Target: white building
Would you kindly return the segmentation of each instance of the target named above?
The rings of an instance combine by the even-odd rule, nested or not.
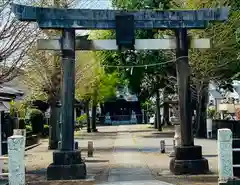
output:
[[[208,90],[209,96],[208,105],[213,106],[215,106],[216,110],[218,110],[219,105],[224,98],[223,96],[218,90],[215,84],[214,83],[210,83],[209,86],[209,92]]]
[[[228,91],[225,93],[225,97],[228,101],[230,99],[234,99],[235,103],[239,103],[240,97],[240,81],[233,81],[233,92]]]

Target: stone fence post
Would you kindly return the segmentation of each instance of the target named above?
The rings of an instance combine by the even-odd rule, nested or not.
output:
[[[14,135],[8,138],[8,167],[9,175],[8,177],[9,181],[9,185],[25,185],[25,169],[24,158],[25,144],[25,140],[24,136],[16,135]]]
[[[180,124],[176,124],[175,127],[175,133],[174,137],[175,143],[176,146],[180,146],[181,144],[181,128]]]
[[[174,142],[173,146],[173,150],[170,154],[169,156],[172,157],[176,156],[175,155],[175,147],[182,145],[181,144],[181,129],[180,124],[175,124],[175,134],[173,140],[174,141],[173,144]]]
[[[23,147],[26,147],[26,129],[14,129],[13,131],[13,135],[19,135],[24,136],[24,140],[25,146]]]
[[[218,163],[219,179],[219,183],[228,181],[228,180],[233,178],[233,169],[232,144],[232,133],[230,129],[219,129],[218,132]]]

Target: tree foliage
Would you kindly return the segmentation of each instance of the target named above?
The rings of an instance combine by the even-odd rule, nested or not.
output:
[[[50,105],[55,107],[56,102],[60,100],[61,92],[62,69],[60,52],[56,51],[53,52],[49,51],[38,51],[36,43],[28,50],[26,59],[27,63],[24,69],[25,73],[24,77],[24,81],[31,91],[28,98],[34,100],[32,99],[37,99],[47,101]],[[33,3],[42,7],[69,7],[73,4],[74,0],[56,0],[52,1],[46,0],[38,0]],[[47,29],[49,30],[40,30],[41,35],[40,33],[37,38],[46,38],[48,39],[61,37],[61,30],[53,30]]]
[[[118,73],[115,71],[110,72],[112,73],[106,73],[103,67],[102,68],[98,59],[95,55],[94,52],[78,52],[77,55],[77,69],[81,69],[82,70],[77,70],[76,77],[76,96],[81,99],[85,99],[85,100],[94,98],[93,97],[93,96],[97,96],[97,102],[102,102],[107,99],[112,97],[115,96],[117,86],[120,82],[121,80]]]
[[[240,68],[238,54],[239,56],[239,45],[236,41],[236,31],[239,26],[240,14],[236,9],[236,1],[230,12],[229,20],[224,22],[210,22],[206,28],[201,30],[192,30],[188,33],[191,37],[200,38],[211,38],[211,48],[203,50],[193,49],[190,51],[189,58],[191,68],[192,78],[192,85],[195,92],[193,95],[196,100],[197,117],[196,122],[197,120],[197,135],[201,137],[205,137],[206,127],[206,119],[207,115],[206,113],[208,90],[208,84],[213,81],[221,87],[231,87],[232,79],[236,77]],[[183,3],[177,3],[180,1],[176,0],[175,5],[179,8],[189,9],[212,8],[232,5],[233,1],[231,0],[215,1],[217,0],[206,0],[202,1],[198,0],[188,0]]]
[[[156,93],[156,89],[163,88],[167,87],[169,91],[173,90],[172,84],[169,82],[168,77],[170,75],[175,75],[175,65],[172,57],[171,52],[165,53],[162,51],[133,51],[129,50],[121,52],[119,51],[114,52],[110,51],[102,51],[96,53],[97,57],[101,59],[101,63],[106,66],[106,71],[109,72],[116,70],[120,73],[122,78],[127,79],[130,90],[137,95],[140,100],[144,102],[148,98]],[[116,8],[121,9],[141,9],[145,8],[158,9],[169,9],[170,5],[170,1],[159,0],[151,1],[147,0],[143,1],[137,1],[133,0],[129,1],[123,0],[112,0],[113,4]],[[139,39],[150,38],[150,39],[163,37],[163,34],[156,30],[137,30],[135,38]],[[111,39],[115,38],[115,32],[111,31],[92,31],[91,34],[90,39]]]
[[[176,3],[178,8],[198,9],[203,8],[211,8],[225,6],[231,6],[231,10],[229,20],[224,22],[215,22],[209,23],[206,29],[200,30],[192,30],[190,33],[191,36],[197,38],[211,38],[211,49],[200,50],[196,49],[190,51],[190,60],[192,72],[192,78],[195,85],[200,87],[205,85],[209,83],[209,81],[214,81],[220,84],[227,84],[224,82],[231,80],[240,69],[239,60],[239,45],[236,41],[236,31],[239,26],[240,14],[237,10],[236,12],[237,1],[233,0],[222,0],[224,1],[208,0],[203,1],[197,0],[188,0],[183,3]],[[178,0],[174,2],[179,2]]]
[[[56,95],[56,88],[60,87],[56,84],[58,81],[57,77],[61,79],[61,73],[59,74],[55,74],[55,83],[52,77],[56,67],[56,61],[54,60],[59,60],[59,58],[56,58],[53,54],[48,52],[49,51],[37,51],[35,47],[31,49],[33,50],[28,52],[28,59],[29,61],[25,68],[25,74],[23,78],[24,81],[31,91],[29,95],[30,96],[29,98],[33,100],[39,99],[40,100],[47,101],[52,98],[50,97],[55,97]]]

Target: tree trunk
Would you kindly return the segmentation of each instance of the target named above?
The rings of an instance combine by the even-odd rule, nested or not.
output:
[[[92,130],[93,132],[97,132],[96,125],[96,111],[97,107],[95,102],[93,102],[92,105]]]
[[[164,103],[163,108],[163,122],[165,126],[171,125],[169,119],[169,104],[168,103]]]
[[[87,100],[86,103],[85,107],[85,111],[87,116],[87,132],[90,133],[91,131],[91,124],[89,112],[89,106],[90,100]]]
[[[104,104],[102,103],[100,103],[101,112],[101,116],[104,116],[106,114],[104,108]]]
[[[58,147],[58,143],[59,141],[58,134],[60,134],[56,132],[60,129],[57,129],[58,123],[57,125],[58,121],[58,111],[56,105],[56,101],[54,101],[52,100],[50,104],[50,108],[51,112],[50,111],[49,127],[49,149],[57,149]]]
[[[93,132],[97,132],[96,125],[96,117],[97,103],[97,90],[98,89],[94,90],[94,95],[92,103],[92,130]]]
[[[101,113],[99,119],[101,125],[104,125],[105,119],[105,114],[106,114],[104,109],[104,105],[105,104],[101,103],[100,104]]]
[[[13,116],[14,124],[14,129],[19,129],[19,120],[18,115],[15,109],[14,110],[14,118]]]
[[[201,138],[206,138],[206,127],[207,109],[208,93],[208,89],[205,87],[200,93],[198,97],[198,99],[196,109],[196,123],[197,127],[196,132],[196,137]]]
[[[155,114],[154,127],[155,129],[159,128],[157,126],[157,111],[156,109]]]
[[[148,119],[147,112],[144,108],[144,124],[148,124]]]
[[[167,102],[168,98],[168,94],[167,94],[165,89],[163,89],[163,103],[164,101],[163,108],[163,125],[167,126],[170,125],[169,116],[169,104]]]
[[[157,127],[159,131],[162,131],[161,119],[160,110],[160,98],[159,89],[157,89],[156,94],[156,98],[157,96],[156,101],[156,106],[157,112],[156,110],[157,116]]]

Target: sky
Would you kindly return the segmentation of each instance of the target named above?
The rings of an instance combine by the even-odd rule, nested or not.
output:
[[[111,9],[112,5],[111,7],[111,0],[78,0],[80,1],[78,5],[77,4],[78,8],[91,9]]]
[[[93,9],[110,9],[112,7],[111,4],[111,0],[74,0],[79,3],[75,3],[78,5],[77,6],[76,8]],[[11,0],[15,3],[19,4],[23,4],[28,5],[37,1],[39,0]]]

